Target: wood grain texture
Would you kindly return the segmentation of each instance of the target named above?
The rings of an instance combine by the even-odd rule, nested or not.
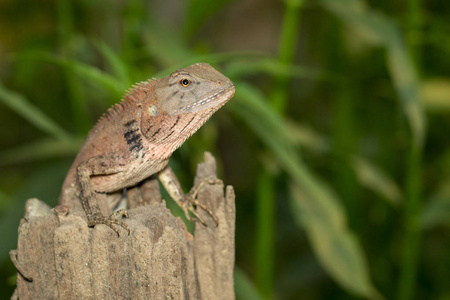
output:
[[[206,227],[197,223],[194,236],[189,233],[181,220],[173,216],[166,207],[165,202],[143,201],[146,205],[135,207],[129,210],[129,219],[124,219],[131,231],[129,237],[121,227],[119,237],[111,229],[104,225],[98,225],[93,228],[87,227],[85,214],[80,210],[68,211],[63,206],[51,210],[36,199],[27,204],[26,218],[22,219],[19,229],[18,248],[11,252],[11,257],[18,270],[16,295],[21,299],[222,299],[234,299],[233,276],[234,259],[235,199],[233,188],[228,186],[225,194],[221,185],[205,185],[199,193],[198,200],[210,208],[219,220],[219,226],[215,226],[214,222],[208,214],[198,210],[208,223]],[[214,158],[206,152],[205,162],[199,165],[196,180],[216,176],[216,164]],[[39,206],[39,213],[34,213],[34,208]]]

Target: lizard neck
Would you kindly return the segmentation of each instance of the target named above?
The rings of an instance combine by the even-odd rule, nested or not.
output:
[[[141,131],[145,138],[151,143],[171,150],[170,153],[174,151],[179,147],[206,122],[217,109],[216,107],[196,112],[190,112],[174,115],[170,115],[166,113],[163,113],[156,116],[150,116],[146,113],[147,109],[144,107],[142,110]]]

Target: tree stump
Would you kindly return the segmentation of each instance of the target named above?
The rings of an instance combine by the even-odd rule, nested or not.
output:
[[[234,299],[233,276],[234,260],[235,198],[233,187],[227,185],[225,196],[222,185],[205,185],[198,194],[198,201],[210,208],[219,221],[218,227],[209,215],[200,209],[196,210],[208,225],[196,224],[193,237],[187,230],[180,218],[175,218],[167,208],[164,201],[136,207],[129,210],[129,218],[125,220],[131,231],[130,235],[121,229],[119,238],[115,232],[105,225],[98,225],[93,228],[87,226],[86,217],[82,211],[68,211],[60,207],[52,209],[36,199],[28,199],[26,206],[26,213],[20,224],[17,250],[11,250],[11,257],[18,271],[16,293],[12,296],[24,299]],[[209,177],[216,178],[216,163],[211,154],[205,152],[205,162],[200,164],[197,169],[196,182]]]

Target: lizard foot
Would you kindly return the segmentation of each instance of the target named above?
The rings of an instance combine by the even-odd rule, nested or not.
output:
[[[128,236],[130,233],[130,231],[127,224],[120,220],[116,220],[117,216],[120,216],[128,218],[128,214],[126,210],[125,209],[121,209],[117,211],[116,211],[108,217],[106,217],[100,214],[96,214],[90,217],[89,216],[88,227],[92,227],[98,224],[103,224],[108,226],[117,233],[118,237],[119,235],[119,231],[118,231],[116,226],[120,226],[127,230]]]
[[[194,186],[188,194],[184,197],[183,201],[182,208],[188,220],[192,222],[192,220],[189,214],[190,210],[195,217],[199,221],[206,227],[206,222],[201,218],[195,210],[194,207],[199,207],[208,213],[212,217],[217,227],[219,223],[217,218],[210,209],[201,203],[197,201],[198,194],[202,187],[206,185],[212,185],[217,184],[223,186],[223,182],[219,179],[210,177],[202,181],[198,184]]]

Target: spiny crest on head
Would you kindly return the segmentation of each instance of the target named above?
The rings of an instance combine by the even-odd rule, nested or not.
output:
[[[135,105],[144,99],[147,95],[150,89],[154,83],[156,79],[152,78],[155,80],[150,80],[144,81],[137,83],[127,90],[122,98],[121,102],[115,104],[106,111],[99,120],[99,122],[105,119],[110,120],[119,115],[128,107],[132,105]]]

